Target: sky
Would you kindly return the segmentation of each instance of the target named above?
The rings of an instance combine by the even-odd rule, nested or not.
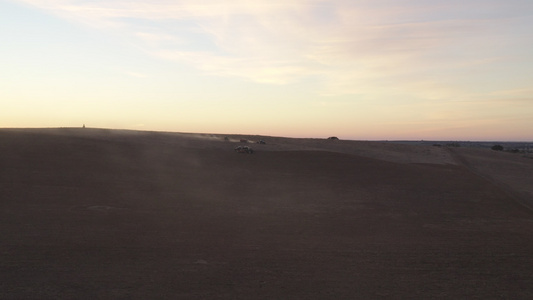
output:
[[[529,0],[267,0],[149,0],[0,0],[0,127],[88,127],[204,133],[249,134],[294,137],[336,137],[357,140],[470,140],[533,141],[533,1]]]

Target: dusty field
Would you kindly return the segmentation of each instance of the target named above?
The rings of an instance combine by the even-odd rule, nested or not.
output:
[[[487,150],[458,149],[366,142],[276,138],[247,136],[204,135],[89,129],[0,129],[0,299],[340,299],[531,299],[533,295],[533,213],[522,204],[531,204],[533,159]],[[233,149],[241,138],[267,141],[266,145],[252,145],[257,152],[252,155],[234,153]]]

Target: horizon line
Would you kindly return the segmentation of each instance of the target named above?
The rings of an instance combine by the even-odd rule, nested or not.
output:
[[[104,130],[127,131],[162,133],[192,134],[205,135],[228,135],[251,136],[257,136],[281,138],[308,139],[327,139],[331,137],[338,137],[334,135],[326,137],[305,137],[283,136],[260,134],[234,133],[195,132],[174,131],[162,130],[147,130],[137,129],[117,128],[95,127],[89,127],[84,125],[80,127],[76,126],[45,127],[0,127],[0,130],[28,130],[51,129],[89,129]],[[361,139],[339,138],[340,140],[349,141],[361,141],[384,142],[474,142],[481,143],[485,142],[516,143],[533,143],[533,139],[529,140],[501,140],[497,139],[487,140],[480,140],[472,139],[468,140],[456,139]]]

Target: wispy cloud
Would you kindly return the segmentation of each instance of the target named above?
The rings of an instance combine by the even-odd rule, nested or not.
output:
[[[281,1],[237,0],[207,0],[202,2],[157,0],[149,1],[20,0],[76,22],[118,33],[127,37],[136,45],[155,57],[180,63],[188,64],[206,73],[221,76],[234,76],[258,82],[285,84],[311,76],[323,79],[322,93],[326,95],[343,94],[378,94],[382,93],[431,98],[441,98],[465,91],[463,86],[450,81],[450,73],[472,70],[472,66],[489,64],[499,57],[500,50],[507,46],[495,44],[494,40],[504,35],[508,40],[513,35],[510,24],[524,16],[524,10],[532,10],[531,1],[426,1],[416,0],[350,1],[346,0],[332,1],[308,0]],[[521,43],[518,38],[512,43]]]

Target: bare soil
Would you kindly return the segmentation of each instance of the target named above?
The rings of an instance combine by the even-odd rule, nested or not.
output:
[[[0,299],[385,299],[531,299],[533,295],[533,214],[528,207],[532,200],[533,160],[519,155],[474,149],[457,149],[385,143],[209,134],[189,134],[65,128],[61,129],[0,129]],[[232,150],[246,138],[255,150],[255,154],[240,154]],[[251,144],[260,139],[266,140],[266,145]]]

